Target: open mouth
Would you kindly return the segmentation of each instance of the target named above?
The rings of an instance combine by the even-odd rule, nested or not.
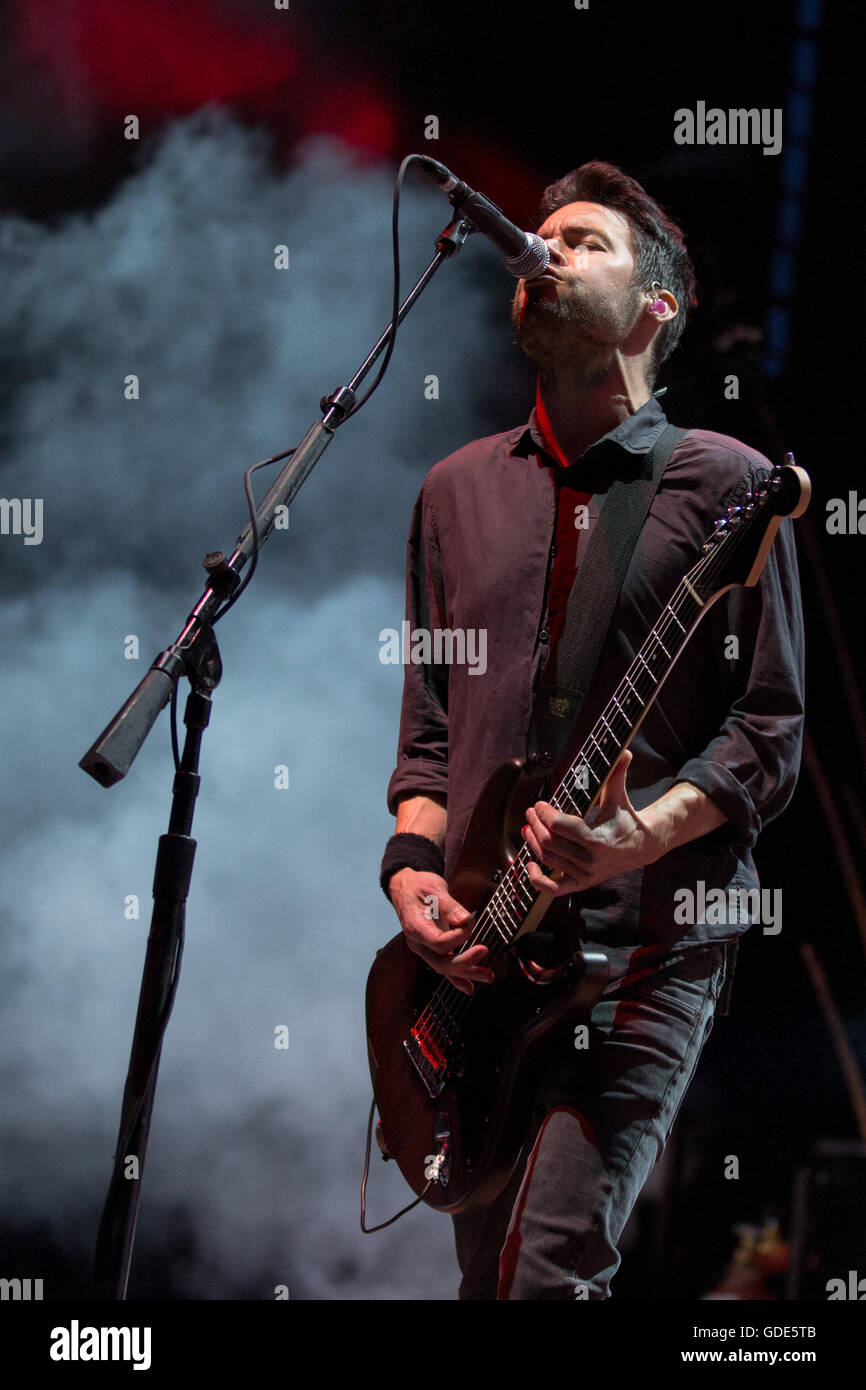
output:
[[[527,291],[534,286],[548,284],[558,284],[560,277],[551,273],[546,271],[540,275],[536,276],[531,279],[524,282],[524,287]]]

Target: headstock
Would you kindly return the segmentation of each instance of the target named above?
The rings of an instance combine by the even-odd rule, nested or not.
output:
[[[702,548],[702,556],[689,575],[690,583],[705,603],[733,585],[755,586],[782,518],[800,516],[807,509],[811,493],[811,483],[808,474],[794,463],[793,455],[788,453],[785,465],[775,468],[761,479],[753,491],[747,493],[742,503],[729,507]]]

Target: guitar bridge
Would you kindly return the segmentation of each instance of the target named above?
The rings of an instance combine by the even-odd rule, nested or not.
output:
[[[414,1026],[403,1044],[408,1055],[431,1098],[437,1097],[443,1089],[448,1069],[448,1060],[430,1025],[418,1023]]]

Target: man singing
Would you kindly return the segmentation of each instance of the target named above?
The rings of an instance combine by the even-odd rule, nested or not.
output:
[[[608,956],[610,983],[591,1016],[587,1049],[550,1045],[520,1163],[504,1193],[490,1206],[453,1217],[463,1299],[605,1299],[621,1259],[616,1245],[635,1200],[664,1147],[708,1033],[746,919],[684,919],[682,889],[754,889],[758,883],[751,851],[763,825],[785,809],[799,770],[803,720],[803,628],[792,524],[784,521],[755,588],[733,588],[710,608],[608,780],[598,806],[584,821],[541,802],[527,808],[525,829],[534,888],[569,898],[586,947]],[[485,780],[502,761],[525,756],[527,735],[540,692],[553,680],[567,601],[605,494],[615,479],[634,480],[667,421],[653,390],[659,366],[678,343],[693,294],[693,269],[679,229],[633,178],[595,161],[568,174],[544,192],[539,233],[550,249],[549,270],[517,285],[511,316],[517,343],[538,365],[536,401],[527,424],[464,446],[430,470],[416,504],[408,547],[407,616],[413,628],[487,631],[487,665],[483,674],[465,665],[407,665],[396,768],[387,793],[397,829],[386,850],[381,877],[412,951],[466,994],[494,979],[481,943],[457,954],[469,938],[469,912],[446,889],[469,815]],[[741,501],[771,464],[752,449],[727,435],[689,429],[670,457],[630,562],[586,706],[602,709],[725,508]],[[430,894],[438,899],[438,919],[429,917]]]

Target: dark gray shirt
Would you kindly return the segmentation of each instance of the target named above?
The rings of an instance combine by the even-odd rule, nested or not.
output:
[[[454,866],[468,818],[485,780],[504,759],[523,757],[533,704],[548,659],[553,541],[565,506],[573,513],[573,497],[592,493],[594,505],[615,478],[633,477],[667,420],[657,399],[653,398],[565,469],[545,452],[534,409],[527,425],[471,442],[438,463],[428,475],[416,502],[407,549],[407,618],[413,628],[486,632],[486,671],[477,664],[428,661],[406,665],[397,765],[388,788],[389,810],[405,795],[437,794],[447,797],[446,878]],[[705,614],[633,739],[627,787],[634,806],[641,811],[678,781],[704,789],[728,818],[723,826],[645,866],[573,897],[582,914],[587,942],[607,949],[619,975],[636,950],[644,963],[683,947],[735,938],[756,918],[729,890],[759,888],[751,850],[762,827],[789,804],[799,769],[803,728],[804,652],[802,613],[792,522],[782,521],[757,587],[731,589]],[[584,715],[600,713],[725,507],[739,501],[771,463],[747,445],[721,434],[693,429],[674,449],[631,561]],[[696,921],[692,923],[682,889],[693,892]]]

